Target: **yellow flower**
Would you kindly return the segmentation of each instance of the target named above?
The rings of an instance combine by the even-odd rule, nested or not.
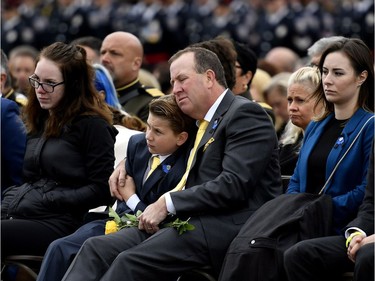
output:
[[[105,234],[109,234],[120,230],[124,228],[138,227],[139,223],[138,218],[142,213],[139,209],[135,215],[131,214],[124,214],[121,218],[112,207],[109,207],[109,217],[114,219],[106,222],[105,230]],[[180,235],[187,231],[193,230],[196,228],[188,222],[190,218],[184,221],[177,218],[172,222],[164,223],[160,224],[160,227],[175,227]]]
[[[115,221],[111,220],[109,221],[107,221],[105,227],[105,233],[106,235],[112,233],[113,233],[118,231],[118,227]]]

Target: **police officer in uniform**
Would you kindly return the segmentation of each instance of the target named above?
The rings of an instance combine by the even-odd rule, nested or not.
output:
[[[148,106],[150,101],[155,98],[162,96],[163,94],[160,90],[142,85],[139,81],[139,71],[142,65],[143,57],[143,47],[139,39],[131,33],[121,31],[117,31],[110,34],[105,37],[102,43],[100,59],[102,64],[108,69],[112,76],[118,95],[119,100],[125,111],[132,115],[135,115],[145,122],[146,122],[148,115]]]

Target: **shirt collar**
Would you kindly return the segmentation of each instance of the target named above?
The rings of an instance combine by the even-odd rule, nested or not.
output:
[[[209,122],[210,122],[215,113],[221,102],[228,90],[227,88],[217,99],[213,105],[210,108],[203,119]]]
[[[172,154],[165,155],[155,154],[153,154],[152,157],[155,156],[159,156],[160,162],[161,163]]]

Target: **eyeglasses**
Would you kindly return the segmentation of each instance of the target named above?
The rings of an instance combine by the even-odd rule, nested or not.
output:
[[[64,84],[64,81],[57,83],[53,83],[41,82],[36,79],[32,77],[29,77],[29,82],[32,87],[36,89],[40,87],[38,86],[41,86],[43,90],[47,93],[51,93],[54,92],[54,88],[59,85]]]

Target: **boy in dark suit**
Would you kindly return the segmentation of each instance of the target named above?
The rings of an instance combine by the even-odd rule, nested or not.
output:
[[[145,134],[138,134],[131,137],[128,144],[127,156],[125,165],[128,176],[126,180],[126,185],[120,190],[124,201],[117,201],[118,204],[116,210],[118,214],[126,212],[135,214],[138,210],[143,211],[150,204],[154,202],[163,194],[175,186],[180,180],[186,168],[188,137],[194,120],[186,115],[179,109],[173,95],[167,95],[151,101],[149,109],[149,116],[147,122],[147,130]],[[106,220],[96,220],[84,225],[73,234],[57,240],[52,243],[47,250],[37,280],[54,281],[60,281],[72,260],[85,240],[90,237],[103,235],[105,226]],[[155,169],[150,171],[153,157],[159,157],[160,163]]]

